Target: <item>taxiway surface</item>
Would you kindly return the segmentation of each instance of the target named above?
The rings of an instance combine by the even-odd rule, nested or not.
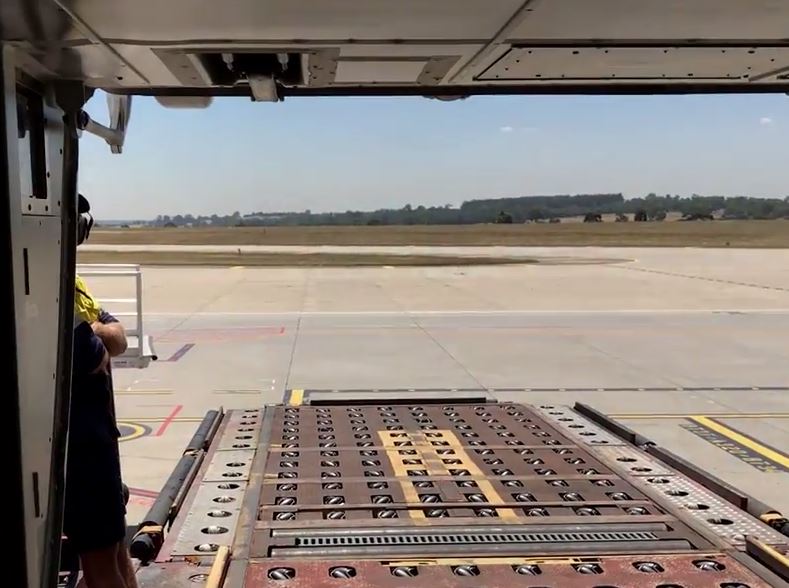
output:
[[[635,429],[786,513],[789,507],[789,251],[666,249],[527,249],[516,252],[525,255],[629,259],[622,263],[412,268],[144,268],[144,311],[146,330],[153,335],[160,359],[145,370],[119,369],[115,373],[118,413],[125,439],[121,446],[125,479],[133,489],[129,522],[139,519],[166,478],[206,409],[256,407],[289,399],[289,390],[330,390],[370,390],[384,402],[402,389],[428,390],[484,389],[503,401],[563,404],[581,401],[620,418]],[[118,279],[91,278],[91,286],[98,298],[119,298],[129,291]]]

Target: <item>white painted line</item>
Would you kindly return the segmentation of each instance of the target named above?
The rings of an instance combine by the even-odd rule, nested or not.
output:
[[[451,316],[474,315],[478,316],[545,315],[647,315],[651,314],[670,315],[695,315],[735,313],[742,314],[789,314],[789,308],[778,308],[774,309],[623,309],[603,310],[599,309],[591,310],[586,309],[548,310],[411,310],[351,311],[306,311],[234,312],[146,312],[145,316],[181,317],[270,316],[274,317],[371,316],[406,316],[410,315],[425,316]]]

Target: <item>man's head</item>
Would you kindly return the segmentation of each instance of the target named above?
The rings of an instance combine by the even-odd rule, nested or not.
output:
[[[87,199],[82,194],[78,194],[78,225],[77,246],[87,240],[94,221],[92,216],[90,213],[90,205]]]

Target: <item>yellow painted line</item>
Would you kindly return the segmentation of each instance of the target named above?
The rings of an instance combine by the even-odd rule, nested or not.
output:
[[[231,269],[235,270],[244,269],[245,267],[246,266],[239,265],[235,266],[231,266],[230,270]]]
[[[789,557],[781,553],[771,546],[766,544],[759,540],[753,537],[748,537],[746,541],[749,541],[755,545],[760,548],[783,566],[785,567],[789,567]]]
[[[124,421],[118,421],[117,423],[118,427],[123,426],[131,428],[133,431],[131,434],[120,437],[118,440],[122,442],[129,441],[142,437],[146,434],[145,428],[136,423]]]
[[[434,448],[427,439],[423,432],[422,431],[409,433],[409,439],[413,441],[415,446],[412,448],[418,452],[418,456],[424,463],[430,476],[450,476],[449,472],[441,457],[437,453]]]
[[[289,406],[301,406],[303,402],[304,394],[304,389],[293,389],[290,394],[288,402]]]
[[[398,452],[402,449],[413,450],[417,450],[417,455],[412,457],[418,459],[422,459],[417,447],[413,446],[411,447],[401,447],[389,449],[385,449],[386,453],[396,477],[400,480],[400,485],[403,492],[406,503],[410,505],[422,505],[418,494],[413,484],[409,481],[408,468],[402,462],[402,458]],[[382,442],[382,445],[386,446],[388,441],[394,444],[393,436],[401,432],[377,431],[378,435]],[[420,509],[408,509],[409,516],[413,519],[425,519],[425,513]]]
[[[447,430],[433,432],[441,433],[442,439],[449,442],[449,446],[455,451],[455,457],[462,459],[462,467],[470,472],[472,476],[479,476],[486,478],[477,482],[478,487],[487,498],[489,503],[493,505],[500,504],[505,502],[487,477],[468,454],[466,453],[454,432]],[[500,519],[512,521],[520,519],[515,511],[509,508],[497,508]]]
[[[690,417],[690,420],[729,439],[742,446],[745,447],[775,463],[779,464],[785,468],[789,469],[789,457],[770,448],[713,420],[705,416],[696,415]]]
[[[219,547],[205,584],[206,588],[221,588],[224,582],[225,574],[229,565],[230,553],[230,547],[226,545]]]
[[[378,431],[378,435],[397,478],[401,479],[400,484],[407,504],[422,504],[408,474],[409,469],[427,469],[429,476],[450,476],[449,469],[430,442],[425,433],[418,431],[407,433],[402,432]],[[466,452],[457,436],[450,430],[432,430],[430,439],[445,441],[454,452],[451,457],[460,461],[453,468],[468,470],[470,475],[464,479],[476,481],[479,489],[488,499],[488,503],[494,506],[505,503],[489,479]],[[422,460],[422,465],[405,466],[402,462],[403,458],[400,454],[399,450],[411,450],[417,453],[410,458]],[[521,519],[512,508],[495,508],[501,519],[511,522]],[[425,519],[423,509],[409,509],[410,518]],[[410,441],[412,446],[394,446],[396,441]]]
[[[719,413],[715,414],[706,414],[702,416],[713,418],[720,418],[735,419],[742,418],[746,419],[750,418],[761,419],[769,418],[782,419],[789,418],[789,413]],[[608,416],[615,418],[632,420],[667,419],[681,419],[690,418],[701,415],[685,414],[671,414],[660,413],[656,414],[612,414]]]

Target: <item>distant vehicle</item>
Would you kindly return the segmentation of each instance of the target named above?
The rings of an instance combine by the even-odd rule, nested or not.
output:
[[[603,222],[602,215],[599,213],[587,213],[584,218],[584,223],[599,223]]]
[[[513,216],[509,213],[505,211],[500,211],[497,217],[494,222],[497,224],[513,224]]]
[[[704,213],[693,213],[691,214],[686,214],[679,220],[684,221],[711,221],[716,220],[712,214]]]

